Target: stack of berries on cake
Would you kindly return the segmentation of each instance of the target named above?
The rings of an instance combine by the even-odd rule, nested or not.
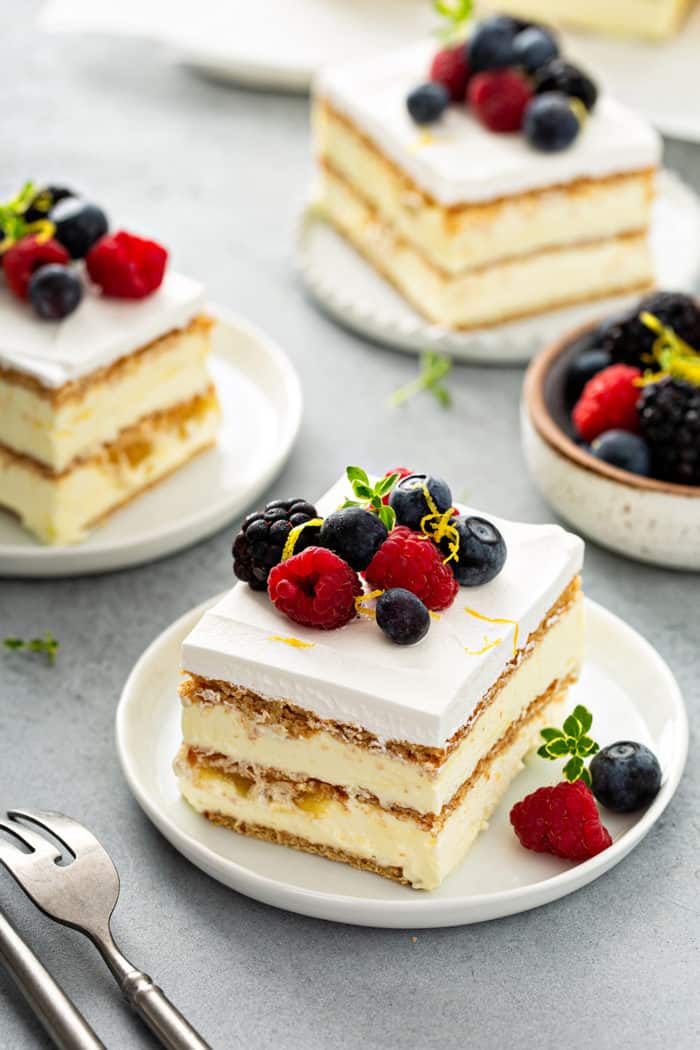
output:
[[[124,231],[111,232],[105,211],[65,187],[51,186],[38,190],[29,182],[15,198],[0,207],[0,255],[6,288],[0,295],[0,506],[12,511],[43,543],[68,544],[82,539],[92,525],[215,442],[219,419],[217,397],[206,367],[211,321],[202,314],[203,288],[189,279],[167,272],[167,251],[159,244]]]
[[[457,866],[492,813],[546,723],[555,718],[579,670],[582,648],[581,541],[560,528],[495,521],[454,503],[450,488],[440,477],[398,469],[376,480],[357,467],[349,470],[316,507],[305,500],[277,500],[246,519],[233,545],[234,569],[241,582],[204,616],[183,644],[182,721],[184,741],[175,764],[182,794],[197,811],[234,831],[320,854],[423,889],[433,889]]]
[[[660,292],[650,295],[624,315],[606,320],[592,335],[589,346],[572,361],[567,377],[567,392],[573,427],[594,456],[620,469],[672,483],[693,486],[700,485],[700,309],[695,301],[682,293]]]

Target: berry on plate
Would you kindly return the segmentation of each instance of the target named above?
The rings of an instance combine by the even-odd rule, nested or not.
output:
[[[552,60],[559,56],[559,46],[552,33],[539,26],[532,26],[518,33],[513,40],[513,63],[522,67],[529,73],[533,73]]]
[[[514,805],[510,814],[510,821],[520,842],[525,848],[575,861],[584,861],[598,854],[611,845],[612,839],[606,828],[602,825],[594,797],[590,789],[580,779],[572,783],[565,781],[550,787],[542,787]]]
[[[155,292],[162,283],[167,262],[168,252],[156,242],[138,237],[125,231],[120,231],[114,234],[104,236],[91,248],[86,257],[86,267],[93,282],[100,287],[105,295],[118,298],[141,299]]]
[[[409,113],[415,124],[426,125],[436,122],[442,115],[449,105],[450,97],[448,90],[442,83],[432,82],[422,85],[412,90],[407,97],[406,104]]]
[[[96,205],[74,197],[69,197],[58,202],[49,212],[49,220],[55,225],[55,239],[64,246],[73,259],[84,258],[92,246],[108,232],[108,221],[104,211]]]
[[[502,69],[514,64],[513,47],[517,27],[513,20],[502,16],[494,16],[479,23],[472,33],[467,45],[468,62],[472,74],[494,69]]]
[[[507,556],[507,548],[502,535],[495,525],[485,519],[474,516],[466,517],[461,515],[451,519],[450,526],[456,529],[459,542],[456,556],[446,563],[461,586],[479,586],[492,580],[501,572]],[[439,545],[446,558],[452,553],[452,539],[449,535],[440,541]]]
[[[32,274],[28,288],[28,297],[35,312],[41,318],[47,320],[61,320],[74,311],[80,303],[83,293],[83,285],[77,273],[67,266],[54,263],[42,266]]]
[[[577,100],[573,101],[560,92],[550,91],[536,96],[530,101],[524,116],[523,128],[526,139],[535,148],[544,152],[559,152],[570,146],[581,130],[580,114],[576,112],[575,104],[580,105]]]
[[[366,580],[373,589],[390,590],[396,588],[412,591],[431,611],[440,611],[450,607],[458,592],[458,584],[449,565],[445,565],[440,550],[429,538],[404,526],[398,526],[393,530],[374,556],[365,573]]]
[[[306,524],[318,518],[316,508],[304,499],[287,500],[276,500],[268,503],[263,511],[251,513],[244,520],[240,530],[234,540],[232,550],[234,575],[254,590],[263,591],[267,589],[267,582],[270,569],[281,561],[285,546],[293,529],[299,526],[306,526],[298,533],[294,546],[294,553],[298,553],[317,542],[321,524]]]
[[[662,774],[658,760],[651,750],[643,744],[629,741],[619,741],[602,749],[593,759],[590,765],[593,793],[598,801],[607,808],[616,812],[633,812],[649,804],[657,795],[661,785]]]
[[[8,288],[19,298],[26,299],[31,278],[35,271],[48,264],[55,263],[64,265],[70,262],[70,256],[63,246],[53,239],[45,239],[38,235],[30,235],[22,238],[6,250],[2,256],[2,263]]]
[[[381,630],[395,643],[401,645],[413,645],[424,638],[430,628],[430,615],[424,603],[411,591],[400,588],[388,590],[379,597],[376,606],[376,621]]]
[[[424,474],[413,474],[401,478],[390,493],[389,504],[395,512],[397,523],[417,531],[421,529],[421,521],[436,510],[442,515],[452,508],[452,495],[449,486],[442,479]],[[426,499],[425,493],[426,487],[432,506]]]
[[[639,431],[639,419],[637,411],[637,405],[640,395],[640,387],[636,384],[642,375],[639,369],[628,365],[616,364],[604,369],[586,384],[580,399],[575,406],[572,415],[573,422],[580,436],[586,441],[591,441],[607,430],[620,429],[635,433]]]
[[[349,623],[356,615],[355,599],[362,594],[362,585],[356,572],[339,556],[326,548],[313,546],[273,567],[269,574],[268,587],[270,598],[277,609],[285,614],[293,621],[308,627],[331,630]]]
[[[378,550],[387,539],[388,533],[385,525],[374,513],[361,507],[351,506],[332,512],[324,521],[320,530],[319,545],[334,551],[356,571],[362,571],[367,568]]]
[[[429,79],[444,86],[452,102],[462,102],[465,96],[469,74],[469,68],[465,44],[444,48],[437,52],[433,58],[429,73]]]
[[[586,384],[597,374],[612,363],[609,351],[595,347],[582,351],[574,358],[567,370],[565,381],[565,395],[567,406],[571,409],[579,399]]]
[[[533,96],[532,88],[528,80],[515,69],[501,69],[477,74],[470,80],[468,90],[468,101],[475,115],[483,125],[492,131],[505,133],[518,131],[522,126],[526,110]]]
[[[611,465],[638,475],[648,476],[650,472],[651,460],[649,447],[642,437],[624,430],[610,430],[604,432],[591,443],[591,452],[597,458]]]
[[[579,99],[590,113],[594,109],[598,95],[597,87],[591,78],[576,66],[560,58],[555,58],[536,70],[534,81],[536,94],[551,92],[559,92],[567,96]]]
[[[679,484],[700,485],[700,385],[668,375],[655,382],[645,384],[641,390],[638,408],[641,431],[650,448],[654,476]]]

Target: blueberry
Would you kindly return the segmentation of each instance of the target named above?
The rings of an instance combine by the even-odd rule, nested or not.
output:
[[[402,588],[395,588],[384,592],[376,603],[376,621],[381,630],[395,643],[401,645],[411,645],[420,641],[428,632],[430,625],[430,615],[425,605],[414,593]]]
[[[533,26],[518,33],[513,40],[513,55],[515,64],[523,67],[529,73],[533,73],[559,55],[558,43],[552,34],[543,28]]]
[[[423,491],[425,485],[439,513],[443,513],[452,507],[452,496],[449,486],[442,479],[422,474],[412,474],[400,480],[390,494],[389,501],[396,514],[397,522],[419,532],[422,519],[431,512]]]
[[[44,320],[59,320],[71,314],[77,307],[82,299],[83,287],[79,277],[71,268],[56,264],[48,264],[37,269],[31,277],[28,288],[28,297],[37,315]]]
[[[64,199],[75,197],[75,192],[65,186],[48,185],[38,190],[24,214],[25,222],[34,222],[46,218],[53,206]]]
[[[500,532],[491,522],[479,517],[457,516],[449,523],[456,528],[459,535],[459,548],[457,558],[448,561],[460,586],[479,586],[489,582],[499,574],[506,560],[507,550],[505,542]],[[447,557],[450,552],[450,538],[446,537],[438,544]]]
[[[602,805],[616,812],[631,812],[644,807],[652,801],[660,789],[662,776],[659,762],[651,750],[643,744],[629,741],[620,741],[604,748],[593,757],[589,769],[591,777],[593,794]]]
[[[349,507],[332,512],[324,521],[320,529],[319,544],[333,551],[346,561],[355,571],[362,571],[367,568],[377,550],[388,536],[387,529],[377,516],[371,512],[359,507]]]
[[[66,249],[73,259],[83,258],[91,248],[108,230],[108,222],[105,213],[96,205],[74,198],[68,198],[55,205],[49,213],[49,220],[55,224],[56,230],[55,237]]]
[[[605,432],[595,439],[592,443],[590,451],[597,458],[614,466],[638,475],[649,476],[651,468],[651,459],[649,447],[642,437],[626,431],[613,429]]]
[[[513,20],[499,16],[486,19],[477,25],[468,42],[467,49],[469,68],[472,74],[491,69],[507,67],[514,64],[513,46],[516,33],[516,25]]]
[[[583,351],[576,356],[569,366],[566,374],[564,390],[567,407],[572,408],[579,399],[587,382],[600,371],[612,363],[610,354],[604,350],[595,347]]]
[[[420,125],[427,125],[435,122],[440,118],[449,104],[450,100],[449,92],[443,84],[435,82],[430,82],[417,87],[407,96],[406,103],[408,111],[414,122]]]
[[[567,97],[559,92],[546,92],[533,98],[526,109],[523,126],[524,134],[531,145],[540,151],[549,152],[558,152],[570,146],[580,132],[580,122]]]
[[[594,109],[598,95],[598,90],[593,80],[583,71],[574,65],[560,58],[556,58],[537,69],[534,82],[535,93],[540,94],[555,91],[560,92],[567,96],[578,98],[590,113]]]

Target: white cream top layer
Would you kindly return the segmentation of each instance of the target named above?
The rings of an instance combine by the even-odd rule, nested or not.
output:
[[[451,105],[441,119],[424,132],[409,117],[405,104],[408,93],[427,79],[430,61],[437,45],[432,41],[374,59],[323,70],[316,79],[315,94],[351,120],[363,132],[421,188],[442,205],[487,201],[587,178],[595,178],[657,166],[661,155],[661,139],[643,118],[611,98],[603,96],[572,147],[555,154],[542,153],[529,146],[522,134],[495,134],[482,127],[464,106]]]
[[[172,330],[185,326],[201,310],[204,300],[204,290],[201,284],[176,273],[168,273],[158,291],[143,300],[124,300],[102,297],[93,289],[86,289],[82,301],[74,312],[62,321],[44,321],[37,318],[29,304],[19,300],[6,289],[0,290],[0,365],[29,374],[44,386],[55,389],[116,361]]]
[[[255,593],[246,585],[238,584],[205,615],[183,643],[182,666],[191,673],[240,685],[270,699],[286,699],[324,718],[360,725],[384,740],[397,739],[440,748],[469,717],[485,692],[499,677],[513,655],[516,624],[519,646],[524,644],[573,577],[581,570],[583,541],[559,527],[511,523],[488,516],[503,532],[509,553],[498,578],[481,587],[461,588],[453,606],[433,621],[427,637],[414,647],[400,647],[389,641],[371,618],[359,617],[343,628],[327,632],[301,627],[276,610],[264,593]],[[350,493],[344,478],[318,504],[320,513],[328,513]],[[492,624],[469,614],[466,607],[488,618],[509,621]],[[284,639],[308,643],[307,649],[289,645]],[[461,512],[481,513],[460,507]]]

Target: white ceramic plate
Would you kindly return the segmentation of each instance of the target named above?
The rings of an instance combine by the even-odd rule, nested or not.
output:
[[[458,360],[476,363],[505,365],[525,362],[564,331],[632,304],[639,296],[601,300],[486,329],[463,332],[445,329],[429,323],[330,226],[319,217],[312,204],[307,207],[300,225],[297,245],[298,261],[304,283],[316,302],[335,320],[369,338],[397,349],[416,353],[430,349],[446,353]],[[658,287],[682,291],[694,291],[700,275],[700,198],[672,172],[663,171],[659,179],[659,189],[652,222],[652,248]]]
[[[351,924],[381,927],[416,928],[461,925],[525,911],[571,893],[609,870],[643,839],[668,804],[681,777],[687,752],[688,728],[684,705],[674,677],[657,652],[628,625],[588,599],[586,659],[582,679],[572,692],[571,703],[584,702],[594,714],[594,736],[603,745],[625,737],[647,743],[659,757],[664,775],[662,789],[648,811],[629,816],[603,815],[614,840],[612,847],[579,866],[521,849],[507,821],[512,804],[540,785],[555,782],[560,774],[553,764],[533,756],[459,869],[436,892],[425,894],[335,862],[232,833],[196,814],[179,796],[171,764],[180,742],[178,687],[180,645],[209,603],[190,611],[159,636],[137,662],[123,690],[117,714],[116,731],[119,759],[131,790],[144,811],[175,848],[210,876],[250,897],[293,912]]]
[[[140,564],[179,550],[215,532],[251,504],[281,469],[293,445],[301,421],[302,399],[298,377],[286,355],[260,331],[228,312],[209,306],[209,313],[218,319],[212,338],[211,370],[222,403],[223,421],[217,445],[111,516],[83,542],[75,546],[49,547],[41,545],[8,513],[0,510],[0,576],[44,577],[96,573]]]

